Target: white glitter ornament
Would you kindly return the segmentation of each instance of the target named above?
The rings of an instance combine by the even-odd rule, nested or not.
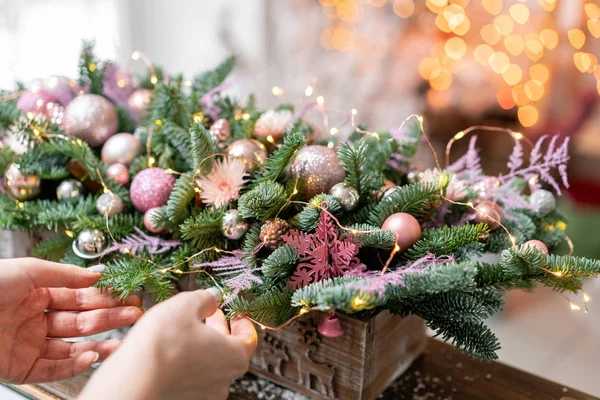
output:
[[[126,165],[131,164],[134,160],[142,151],[142,142],[132,134],[128,133],[118,133],[107,140],[102,149],[101,156],[102,161],[107,165],[118,163]]]
[[[97,199],[96,204],[97,211],[104,216],[111,216],[119,214],[123,211],[124,205],[123,201],[119,196],[114,193],[104,193]]]
[[[257,137],[268,138],[269,136],[274,140],[280,139],[284,134],[286,130],[293,120],[293,113],[288,110],[268,110],[260,116],[255,125],[253,134]]]
[[[319,145],[311,145],[300,150],[292,163],[288,168],[288,174],[289,178],[292,183],[298,182],[298,191],[303,199],[308,200],[320,193],[328,193],[331,188],[336,184],[342,182],[345,178],[345,172],[339,161],[336,151],[327,147]]]
[[[72,179],[67,179],[59,184],[56,190],[56,195],[58,200],[65,201],[76,201],[80,199],[83,193],[83,187],[82,183],[76,180]]]
[[[556,207],[556,200],[553,193],[544,189],[540,189],[533,192],[530,197],[529,201],[535,211],[543,215],[546,215],[553,211]]]

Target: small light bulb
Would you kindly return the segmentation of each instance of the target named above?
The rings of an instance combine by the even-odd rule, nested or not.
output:
[[[152,84],[156,84],[158,81],[158,79],[156,75],[152,75],[150,80]]]
[[[269,143],[275,143],[275,141],[272,135],[268,135],[266,139]]]
[[[72,238],[74,237],[74,233],[73,232],[69,230],[65,230],[65,234],[69,237]]]
[[[324,104],[324,97],[322,96],[318,96],[316,100],[318,105],[321,106],[325,105]]]
[[[400,246],[397,244],[395,244],[394,248],[394,252],[397,252],[401,250]]]
[[[313,91],[313,87],[309,85],[309,86],[306,87],[305,92],[305,96],[307,96],[308,97],[312,95]]]
[[[351,110],[351,114],[355,116],[356,116],[358,112],[357,109],[354,108]]]
[[[561,277],[563,276],[562,272],[558,271],[557,272],[553,272],[553,276],[554,275],[557,277]]]
[[[132,59],[134,60],[138,60],[140,57],[140,53],[138,51],[134,51],[132,54]]]
[[[578,311],[582,309],[577,305],[572,302],[570,302],[570,306],[572,310]]]
[[[523,134],[518,132],[514,132],[513,135],[514,139],[518,140],[522,140],[523,138]]]
[[[590,297],[585,293],[584,292],[583,297],[585,302],[588,303],[590,301]]]
[[[339,134],[339,129],[335,127],[332,127],[330,130],[330,135],[333,136],[337,134],[338,132]]]
[[[458,140],[462,139],[465,135],[466,134],[462,131],[458,132],[454,137],[454,140]]]
[[[155,119],[155,124],[159,126],[162,126],[163,122],[162,120],[158,119],[156,121]]]
[[[302,316],[303,315],[309,312],[309,310],[305,308],[301,308],[299,312]]]

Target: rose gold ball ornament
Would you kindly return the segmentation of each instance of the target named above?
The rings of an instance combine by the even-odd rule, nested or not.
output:
[[[164,170],[160,168],[149,168],[141,171],[133,178],[130,189],[130,194],[132,202],[138,211],[144,213],[150,209],[166,205],[175,182],[175,177]]]
[[[156,225],[154,221],[156,217],[157,211],[160,208],[156,207],[152,208],[145,212],[144,217],[144,226],[145,226],[147,230],[153,233],[160,233],[165,232],[165,229],[161,227]]]
[[[241,139],[232,143],[227,149],[228,154],[231,156],[241,158],[244,163],[247,171],[253,171],[255,170],[265,163],[267,156],[267,151],[264,145],[255,139]]]
[[[524,246],[531,247],[535,247],[539,249],[545,254],[547,255],[549,252],[549,251],[546,245],[542,242],[538,240],[531,240],[524,243]]]
[[[102,96],[91,94],[85,94],[72,100],[66,108],[64,114],[62,126],[67,134],[80,138],[86,142],[92,147],[98,147],[105,143],[107,139],[116,133],[118,128],[118,118],[113,104],[108,100]]]
[[[319,145],[311,145],[300,150],[297,154],[293,162],[288,166],[288,175],[291,182],[298,182],[298,189],[300,194],[303,199],[308,200],[320,193],[328,193],[331,188],[336,184],[342,182],[345,178],[345,172],[339,161],[336,151],[330,148]]]
[[[152,95],[152,91],[148,89],[136,89],[129,97],[127,103],[134,115],[134,116],[138,121],[143,118],[147,115],[147,110],[151,100]]]
[[[127,185],[129,183],[130,175],[126,165],[118,163],[114,163],[116,164],[112,164],[107,168],[106,173],[109,178],[111,178],[123,186]]]
[[[217,145],[217,147],[221,150],[225,148],[225,143],[229,138],[231,134],[230,122],[226,119],[219,119],[210,126],[209,131],[210,135],[213,140]]]
[[[393,232],[396,237],[396,244],[400,247],[400,251],[404,251],[417,242],[421,237],[421,227],[419,223],[412,215],[405,213],[395,213],[388,217],[383,224],[381,229]]]
[[[273,250],[280,246],[283,242],[282,236],[288,234],[290,229],[288,222],[282,219],[278,218],[273,219],[265,222],[263,226],[261,227],[260,236],[259,235],[261,241],[268,249]]]
[[[503,219],[503,212],[500,206],[494,202],[488,201],[484,201],[479,203],[475,206],[476,210],[476,215],[474,221],[476,223],[480,223],[487,224],[490,230],[495,230],[499,228]]]
[[[36,197],[40,192],[40,187],[41,179],[36,175],[30,175],[21,173],[19,164],[13,163],[9,165],[4,174],[4,182],[7,189],[14,198],[21,201],[28,200]]]
[[[116,163],[127,165],[131,164],[134,160],[142,151],[142,142],[132,134],[128,133],[118,133],[107,140],[102,149],[101,158],[104,163],[108,165]]]

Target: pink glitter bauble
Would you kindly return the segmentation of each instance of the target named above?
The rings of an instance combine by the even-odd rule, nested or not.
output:
[[[123,186],[127,185],[129,183],[130,175],[128,169],[124,164],[118,163],[114,163],[109,166],[106,171],[107,177],[111,178]]]
[[[63,128],[69,135],[77,137],[88,143],[92,147],[98,147],[105,143],[107,139],[116,133],[118,128],[118,118],[113,104],[108,100],[102,96],[91,94],[85,94],[72,100],[65,110],[62,125]]]
[[[76,95],[77,87],[76,82],[64,76],[56,75],[49,78],[45,80],[44,85],[44,90],[50,94],[58,100],[63,106],[67,106]]]
[[[547,246],[542,242],[538,240],[532,240],[525,242],[524,245],[530,247],[536,247],[540,249],[543,253],[547,255],[549,252]]]
[[[149,168],[142,171],[135,176],[131,184],[130,191],[131,200],[137,210],[144,213],[152,208],[159,207],[166,205],[175,182],[175,176],[168,174],[162,168]]]
[[[149,231],[153,233],[159,233],[164,232],[164,229],[155,225],[153,221],[156,210],[158,210],[158,207],[154,207],[156,208],[152,208],[145,212],[144,217],[144,225],[148,231]]]
[[[419,223],[412,215],[405,213],[395,213],[387,218],[382,226],[382,230],[387,230],[393,232],[396,237],[396,244],[400,247],[400,251],[405,251],[414,244],[421,238],[421,228]]]
[[[44,90],[34,91],[29,90],[23,93],[19,98],[16,105],[18,109],[24,112],[29,112],[47,117],[51,115],[53,106],[59,102],[54,97]]]

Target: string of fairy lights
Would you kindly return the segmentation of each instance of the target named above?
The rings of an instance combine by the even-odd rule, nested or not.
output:
[[[178,275],[191,274],[205,274],[222,293],[223,297],[228,293],[208,271],[200,269],[181,270],[182,266],[186,265],[196,258],[209,251],[241,257],[254,256],[261,250],[264,244],[260,243],[250,252],[224,250],[214,246],[201,250],[182,261],[171,266],[160,265],[151,259],[140,256],[118,242],[111,231],[109,217],[113,203],[112,201],[104,214],[106,230],[115,246],[124,254],[153,265],[156,269],[148,274],[162,274],[173,273]],[[305,111],[313,108],[322,114],[325,127],[329,127],[328,111],[346,114],[347,118],[341,125],[329,128],[329,135],[334,137],[349,120],[354,130],[362,134],[370,136],[379,141],[387,141],[391,139],[382,139],[378,133],[361,129],[356,122],[357,108],[347,112],[326,107],[323,95],[317,95],[310,107],[304,107]],[[295,204],[315,207],[328,214],[340,229],[349,232],[354,235],[380,232],[382,229],[360,230],[344,226],[328,209],[326,204],[309,203],[292,199],[298,193],[296,180],[294,188],[280,211],[291,204]],[[446,166],[448,162],[452,144],[476,130],[494,131],[507,133],[515,140],[524,140],[531,143],[523,134],[508,129],[483,126],[475,126],[455,134],[446,147]],[[470,202],[466,203],[453,201],[444,195],[443,180],[439,179],[439,195],[442,200],[461,206],[467,207],[476,213],[480,213],[501,226],[508,236],[513,246],[517,246],[517,240],[503,224],[475,206]],[[250,318],[255,323],[263,330],[280,330],[307,313],[314,311],[330,311],[331,307],[301,307],[296,315],[277,326],[269,326]],[[423,117],[417,114],[412,114],[403,120],[399,127],[400,131],[412,118],[417,121],[421,132],[433,154],[438,171],[443,171],[438,155],[425,130]],[[80,139],[60,134],[44,132],[39,125],[32,128],[35,139],[40,140],[53,138],[68,141],[83,148],[85,143]],[[230,156],[226,154],[214,154],[201,160],[191,176],[191,183],[197,193],[199,189],[195,182],[204,162],[218,156]],[[360,294],[351,300],[351,306],[358,311],[370,303],[365,294]],[[381,275],[385,274],[397,253],[402,250],[399,245],[395,244],[381,270]],[[583,296],[583,308],[569,300],[571,310],[587,312],[587,304],[591,299],[580,286]],[[137,50],[133,54],[132,59],[143,59],[152,75],[156,77],[155,70],[149,58]],[[311,99],[315,96],[316,79],[312,79],[311,85],[306,86],[304,93],[305,97]],[[106,185],[99,166],[95,165],[95,169],[103,189],[104,193],[113,194]],[[147,142],[148,164],[150,168],[154,162],[150,151],[152,136],[150,131]],[[559,272],[549,270],[541,266],[531,265],[559,278],[568,277]],[[1,187],[0,189],[14,201],[17,207],[23,209],[25,205]],[[275,85],[271,91],[274,96],[282,97],[285,90]],[[238,119],[248,119],[249,115],[240,112],[235,114]],[[71,238],[75,237],[73,232],[67,226],[64,233]],[[166,172],[170,174],[185,175],[167,168]],[[32,125],[35,121],[33,114],[28,114],[28,119]],[[573,245],[570,239],[566,237],[572,255]],[[161,126],[163,121],[156,120],[154,125]],[[10,95],[5,97],[15,98]]]
[[[600,7],[597,1],[581,0],[484,0],[478,1],[456,0],[318,0],[328,23],[321,33],[321,45],[327,49],[344,52],[359,48],[368,38],[360,36],[359,23],[367,19],[371,9],[389,8],[399,17],[406,21],[412,33],[423,33],[428,39],[437,38],[429,54],[420,61],[417,72],[428,82],[431,89],[427,95],[430,104],[442,106],[448,103],[447,90],[451,88],[454,78],[463,69],[470,68],[474,62],[498,75],[505,84],[497,90],[496,99],[499,106],[506,110],[516,108],[519,121],[525,127],[531,127],[540,120],[540,112],[545,107],[544,98],[550,90],[553,69],[558,58],[571,57],[576,70],[584,74],[593,75],[600,95],[600,65],[592,47],[594,38],[600,38]],[[409,39],[418,38],[418,35],[403,34]],[[569,14],[568,24],[561,16],[565,13]],[[562,46],[563,41],[571,46]]]

